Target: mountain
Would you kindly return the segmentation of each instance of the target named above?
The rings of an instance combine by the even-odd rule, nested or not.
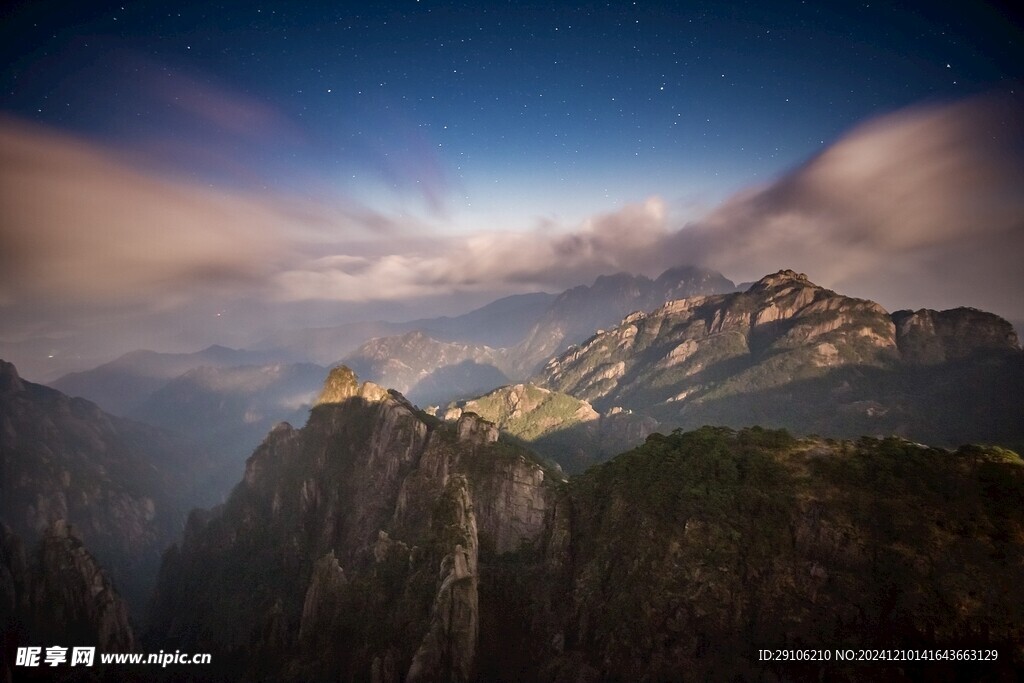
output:
[[[442,415],[446,421],[459,420],[464,414],[475,414],[495,424],[501,432],[521,440],[537,452],[570,473],[582,472],[587,466],[606,459],[643,440],[659,426],[652,418],[634,415],[621,409],[612,409],[601,415],[587,402],[563,393],[549,390],[532,384],[516,384],[498,388],[482,396],[452,403]]]
[[[418,330],[398,336],[386,337],[370,340],[344,359],[344,364],[352,368],[359,375],[396,389],[418,404],[445,402],[454,397],[473,395],[507,382],[508,378],[503,369],[507,367],[507,354],[504,350],[478,345],[438,341]]]
[[[498,328],[507,330],[509,320],[522,321],[523,317],[508,314],[520,300],[504,299],[462,317],[459,327],[447,326],[438,336],[427,325],[405,334],[380,337],[368,341],[341,361],[361,375],[402,392],[418,405],[439,404],[480,394],[509,381],[526,379],[547,358],[570,344],[588,338],[598,328],[614,324],[627,313],[677,297],[732,291],[733,284],[718,273],[693,267],[669,269],[655,280],[623,273],[599,277],[592,286],[581,286],[568,290],[551,300],[541,316],[538,306],[544,299],[532,295],[527,301],[529,314],[539,318],[532,326],[520,325],[515,345],[498,348],[464,341],[473,325],[482,330],[494,327],[497,320],[506,319]],[[442,336],[461,328],[466,336],[455,342],[441,341]]]
[[[237,480],[245,460],[274,425],[282,421],[303,421],[317,396],[327,369],[313,364],[274,364],[230,367],[202,367],[190,370],[161,387],[129,414],[131,418],[173,431],[199,446],[215,463],[216,469],[208,480],[206,488],[214,500],[220,499]]]
[[[555,295],[538,292],[505,297],[462,315],[450,317],[427,318],[397,323],[380,321],[351,323],[338,326],[279,331],[261,340],[253,348],[279,352],[288,358],[305,360],[324,365],[331,365],[346,357],[367,341],[376,338],[401,335],[413,331],[419,331],[438,340],[496,347],[511,346],[520,341],[525,333],[548,308]]]
[[[511,346],[521,341],[525,330],[529,330],[548,309],[557,295],[541,292],[504,297],[460,316],[420,320],[409,323],[412,329],[417,329],[442,341],[458,341],[497,348]]]
[[[75,526],[86,546],[111,575],[127,599],[136,607],[143,605],[154,580],[161,552],[179,533],[189,506],[207,502],[195,495],[196,485],[208,472],[208,463],[202,456],[162,430],[106,414],[90,401],[69,397],[53,389],[21,380],[13,365],[0,360],[0,519],[27,543],[36,543],[47,527],[61,519]]]
[[[965,447],[951,453],[892,438],[838,442],[819,438],[795,440],[785,432],[704,428],[693,432],[651,436],[644,445],[572,479],[556,503],[540,545],[543,567],[528,600],[533,606],[530,634],[539,648],[531,652],[540,680],[872,680],[905,681],[1017,679],[1024,671],[1024,658],[1015,646],[1024,617],[1024,513],[1015,502],[1024,491],[1024,462],[1014,453],[997,448]],[[756,649],[835,647],[849,648],[972,646],[999,648],[999,669],[945,662],[849,664],[829,663],[758,663]]]
[[[648,314],[637,313],[547,363],[535,380],[540,385],[589,401],[600,411],[616,405],[654,418],[665,425],[692,428],[705,424],[782,426],[802,432],[851,437],[861,434],[898,434],[921,441],[950,446],[965,442],[1001,443],[1017,449],[1024,445],[1024,428],[1018,416],[1024,412],[1024,359],[1011,326],[997,316],[972,309],[888,313],[874,302],[847,297],[818,286],[794,271],[781,271],[760,280],[744,292],[673,301]]]
[[[3,655],[0,671],[4,681],[13,680],[17,646],[62,646],[67,648],[70,661],[70,648],[76,646],[92,646],[103,652],[129,652],[135,649],[135,636],[129,619],[127,607],[107,575],[64,520],[57,520],[45,530],[34,553],[26,553],[22,540],[6,525],[0,524],[0,633],[2,637]],[[53,671],[18,667],[19,680],[53,680]]]
[[[360,386],[349,368],[333,368],[304,429],[279,424],[249,459],[244,478],[226,503],[213,511],[192,513],[182,544],[166,553],[154,606],[153,636],[168,647],[214,652],[213,660],[235,676],[264,679],[334,680],[341,676],[369,679],[373,671],[390,680],[465,680],[472,672],[476,657],[484,588],[477,582],[481,566],[499,555],[514,553],[540,534],[558,482],[525,449],[500,441],[495,426],[468,415],[448,426],[417,410],[400,395],[368,382]]]
[[[567,290],[558,296],[545,313],[514,350],[516,376],[525,377],[533,373],[539,364],[571,345],[589,338],[595,331],[616,324],[624,315],[639,310],[648,310],[671,300],[702,295],[718,294],[735,291],[735,285],[719,273],[692,266],[684,266],[667,270],[654,280],[624,273],[598,277],[592,286],[580,286]]]
[[[161,353],[145,350],[133,351],[91,370],[71,373],[63,376],[49,385],[65,394],[86,398],[96,403],[106,411],[118,415],[127,415],[153,393],[172,379],[192,369],[200,367],[224,367],[251,364],[273,363],[280,353],[272,351],[258,352],[232,349],[222,346],[214,345],[200,351],[191,353]]]
[[[840,664],[773,665],[756,662],[758,647],[998,647],[999,660],[967,669],[949,662],[872,664],[877,680],[932,680],[952,674],[1010,680],[1024,671],[1017,643],[1024,608],[1024,460],[998,447],[964,447],[952,453],[897,439],[846,441],[795,438],[780,430],[711,428],[648,437],[644,445],[565,482],[515,445],[502,440],[494,425],[468,412],[445,424],[417,410],[398,394],[357,380],[350,369],[334,368],[305,427],[277,426],[248,461],[245,477],[224,506],[191,515],[183,541],[167,553],[160,573],[151,638],[164,649],[211,652],[217,669],[201,674],[260,680],[492,681],[515,680],[850,680],[864,669]]]

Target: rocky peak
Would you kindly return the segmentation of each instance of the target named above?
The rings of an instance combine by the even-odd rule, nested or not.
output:
[[[472,412],[464,412],[459,416],[456,426],[457,433],[459,441],[477,445],[483,445],[498,441],[498,427],[493,423]]]
[[[806,274],[796,272],[790,269],[784,269],[772,274],[768,275],[762,278],[753,284],[750,289],[751,291],[772,289],[790,285],[817,287],[809,280]]]
[[[331,370],[325,381],[320,395],[314,404],[316,406],[327,404],[338,404],[357,397],[369,402],[380,402],[389,396],[389,392],[375,383],[367,381],[360,386],[356,373],[345,365],[339,365]]]
[[[318,405],[342,402],[357,395],[359,390],[358,379],[354,371],[344,365],[332,368],[325,381],[320,395],[314,405]]]
[[[8,395],[20,392],[24,390],[24,386],[14,365],[6,361],[0,360],[0,395]]]

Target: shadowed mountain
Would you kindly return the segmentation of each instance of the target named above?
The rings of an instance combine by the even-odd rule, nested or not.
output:
[[[479,568],[496,555],[517,551],[540,534],[555,486],[526,450],[499,441],[495,426],[469,416],[447,426],[417,410],[401,396],[368,382],[360,386],[350,369],[333,369],[305,427],[298,431],[285,423],[276,427],[248,461],[245,476],[226,504],[212,511],[192,513],[182,544],[165,557],[155,604],[154,635],[170,647],[211,651],[220,670],[250,679],[336,680],[341,675],[368,680],[372,671],[386,672],[383,680],[466,680],[473,674],[477,653],[480,601]]]
[[[193,353],[161,353],[145,350],[130,352],[110,362],[87,371],[70,373],[49,384],[54,388],[70,396],[80,396],[96,403],[106,411],[118,415],[127,415],[158,389],[174,378],[197,367],[224,367],[251,364],[273,363],[280,354],[276,352],[261,352],[238,350],[215,345]]]
[[[1024,611],[1024,460],[1000,448],[965,447],[951,453],[896,439],[847,441],[791,438],[785,431],[709,429],[648,437],[645,444],[566,482],[546,471],[524,451],[500,440],[495,425],[467,412],[446,425],[417,410],[398,394],[357,380],[351,370],[334,368],[304,429],[278,425],[248,461],[245,476],[225,505],[191,515],[183,542],[166,553],[160,577],[151,636],[160,648],[212,652],[216,668],[198,675],[281,681],[332,680],[430,681],[767,679],[786,681],[850,680],[864,669],[832,662],[778,667],[756,661],[756,647],[998,647],[1000,658],[975,670],[1008,681],[1024,671],[1016,641]],[[875,679],[923,681],[975,672],[951,662],[927,662],[912,668],[882,662],[870,669]]]
[[[506,297],[459,316],[420,319],[404,322],[359,322],[336,326],[282,331],[269,336],[257,343],[254,348],[278,351],[293,359],[301,359],[324,365],[331,365],[350,354],[370,339],[398,335],[417,330],[438,340],[496,347],[510,346],[520,341],[525,333],[548,308],[556,295],[540,292]]]
[[[0,643],[4,652],[0,664],[0,675],[4,681],[14,680],[15,666],[18,680],[55,680],[54,671],[48,667],[34,669],[15,665],[18,646],[64,646],[69,654],[72,647],[92,646],[103,652],[131,652],[136,642],[126,605],[106,574],[65,521],[58,520],[46,528],[34,551],[26,551],[20,538],[5,524],[0,524]],[[59,670],[56,680],[85,680]]]
[[[132,418],[174,431],[200,446],[216,463],[216,470],[206,482],[206,490],[213,500],[221,499],[238,479],[246,459],[274,425],[282,421],[304,421],[318,393],[327,369],[313,364],[270,365],[227,367],[202,367],[191,370],[172,380],[155,392],[130,414]]]
[[[133,607],[141,609],[150,590],[161,552],[180,531],[187,509],[206,500],[196,496],[197,485],[209,472],[210,462],[165,431],[104,413],[95,404],[80,398],[71,398],[53,389],[21,380],[13,365],[0,361],[0,519],[28,544],[36,543],[46,528],[60,519],[74,525],[91,554],[107,569]]]

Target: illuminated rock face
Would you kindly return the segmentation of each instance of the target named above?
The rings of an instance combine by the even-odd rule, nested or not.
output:
[[[849,297],[813,284],[802,274],[786,269],[760,279],[743,292],[673,301],[647,313],[636,313],[549,361],[532,381],[540,386],[587,401],[602,414],[619,407],[656,421],[662,430],[719,424],[738,428],[757,424],[846,438],[864,435],[892,434],[949,448],[968,442],[996,443],[1014,449],[1024,448],[1024,423],[1018,417],[1024,406],[1024,358],[1012,326],[998,316],[971,309],[889,313],[875,302]]]

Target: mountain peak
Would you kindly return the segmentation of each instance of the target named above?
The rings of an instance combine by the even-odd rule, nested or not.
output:
[[[797,284],[803,286],[817,287],[809,280],[806,274],[797,272],[790,269],[784,269],[775,273],[767,275],[754,283],[750,289],[768,289],[777,287],[788,284]]]
[[[12,394],[22,391],[24,388],[16,368],[12,363],[6,361],[0,360],[0,394]]]
[[[323,404],[340,403],[359,394],[358,378],[354,371],[344,365],[340,365],[331,369],[326,379],[322,390],[314,405],[318,406]]]
[[[342,403],[349,399],[357,397],[369,402],[380,402],[390,395],[386,389],[370,381],[366,381],[360,386],[356,373],[345,365],[340,365],[331,369],[325,381],[320,395],[314,403],[314,407],[326,404],[335,404]]]

